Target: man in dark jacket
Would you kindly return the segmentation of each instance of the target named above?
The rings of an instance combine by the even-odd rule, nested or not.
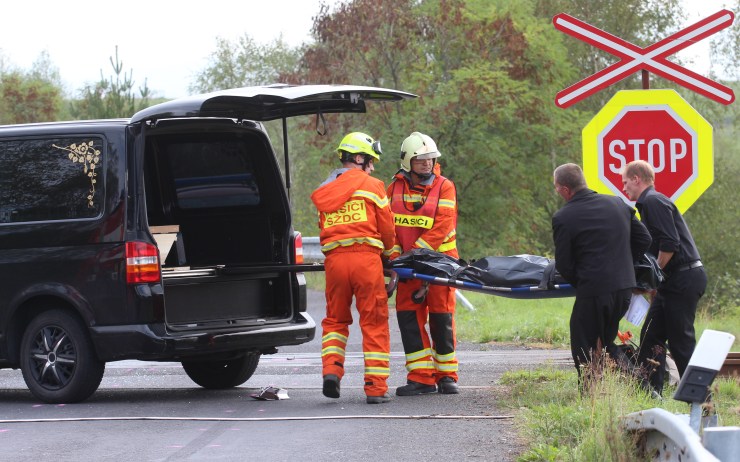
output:
[[[628,309],[633,289],[636,285],[633,260],[646,251],[652,239],[647,229],[635,216],[634,210],[617,197],[599,194],[587,188],[582,169],[577,164],[564,164],[554,170],[554,185],[558,193],[567,203],[552,216],[552,224],[555,249],[555,266],[559,273],[576,288],[576,296],[570,320],[571,351],[581,380],[581,367],[591,361],[593,352],[604,348],[613,358],[618,359],[620,355],[614,341],[618,332],[619,322]]]
[[[695,243],[686,223],[675,205],[664,195],[654,189],[655,174],[652,166],[644,161],[638,160],[628,163],[622,173],[624,192],[630,199],[636,201],[636,206],[652,238],[650,253],[656,257],[659,265],[668,277],[658,288],[654,296],[643,325],[638,360],[648,372],[650,384],[658,394],[662,393],[664,374],[666,360],[666,342],[680,375],[684,374],[696,345],[694,323],[697,305],[707,286],[707,278]],[[651,367],[650,358],[658,363],[659,367]]]

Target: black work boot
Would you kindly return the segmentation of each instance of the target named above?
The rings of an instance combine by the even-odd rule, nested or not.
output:
[[[441,394],[459,394],[459,389],[458,385],[452,377],[447,376],[440,379],[438,383],[438,392]]]
[[[332,374],[328,374],[323,377],[323,390],[322,388],[323,395],[329,398],[340,398],[340,381],[337,375]]]
[[[437,387],[434,385],[428,385],[414,381],[408,380],[406,385],[396,388],[396,396],[413,396],[423,394],[433,393],[437,391]]]
[[[366,400],[367,404],[379,404],[389,402],[392,398],[390,394],[386,393],[384,395],[380,396],[367,396]]]

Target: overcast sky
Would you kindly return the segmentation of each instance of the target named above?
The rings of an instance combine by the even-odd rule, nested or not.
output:
[[[205,68],[210,54],[216,49],[216,37],[233,41],[247,33],[258,42],[269,43],[281,34],[286,42],[295,46],[308,40],[313,17],[318,14],[321,0],[214,0],[189,2],[181,0],[128,0],[124,1],[96,0],[12,0],[3,2],[0,29],[0,54],[8,64],[27,70],[43,50],[48,52],[52,62],[59,70],[63,83],[70,94],[88,82],[98,81],[101,69],[106,77],[113,73],[109,61],[118,45],[119,56],[128,72],[133,68],[133,77],[137,85],[142,85],[145,77],[148,87],[158,96],[172,98],[186,96],[196,73]],[[726,1],[720,0],[683,0],[688,9],[689,19],[686,26],[722,9]],[[683,55],[692,56],[706,52],[702,45],[706,40],[683,51]],[[701,63],[691,69],[706,76]],[[739,27],[737,17],[733,27]],[[335,0],[325,0],[330,5]]]

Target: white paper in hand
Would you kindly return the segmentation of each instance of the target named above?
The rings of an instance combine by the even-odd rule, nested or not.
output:
[[[633,325],[638,326],[643,322],[649,308],[650,304],[642,294],[632,294],[632,296],[629,308],[625,314],[624,318]]]

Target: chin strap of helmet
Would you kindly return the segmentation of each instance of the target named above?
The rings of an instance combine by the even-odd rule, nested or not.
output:
[[[436,159],[432,159],[433,161],[432,168],[432,172],[426,173],[419,173],[413,172],[413,170],[410,172],[418,177],[423,181],[425,181],[429,179],[433,174],[434,168],[436,164]]]

